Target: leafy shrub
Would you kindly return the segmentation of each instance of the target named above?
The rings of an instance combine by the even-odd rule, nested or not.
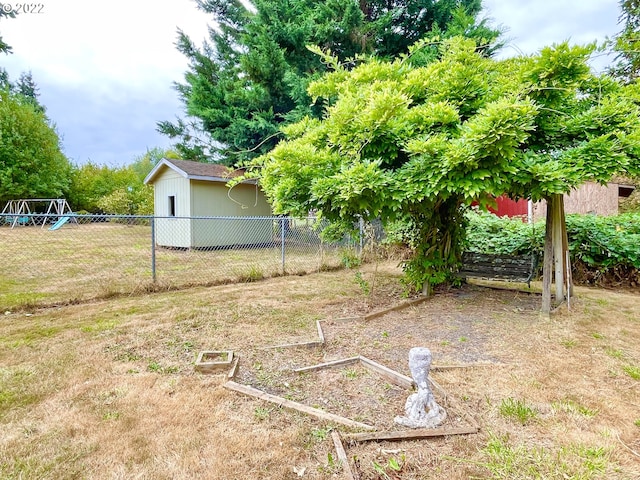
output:
[[[640,214],[624,214],[611,217],[602,217],[587,215],[571,215],[567,217],[567,230],[570,242],[569,248],[573,257],[583,262],[588,266],[602,270],[606,270],[619,266],[626,266],[640,269]]]
[[[612,283],[636,286],[640,283],[640,214],[627,213],[621,215],[606,217],[590,215],[566,215],[567,231],[575,281],[581,283],[595,284]],[[539,221],[532,225],[527,223],[520,218],[501,218],[488,213],[478,212],[470,212],[468,216],[467,243],[467,251],[490,254],[525,254],[533,252],[541,258],[543,254],[545,225],[544,221]]]
[[[471,211],[467,213],[468,223],[466,234],[466,250],[475,253],[516,255],[529,254],[533,251],[541,257],[543,252],[545,227],[544,221],[528,224],[525,219],[518,217],[499,217],[490,213],[475,211]]]

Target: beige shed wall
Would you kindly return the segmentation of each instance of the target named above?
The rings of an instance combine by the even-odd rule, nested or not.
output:
[[[611,183],[605,186],[591,182],[587,182],[569,194],[564,195],[565,214],[594,214],[606,216],[618,214],[619,197],[618,184]],[[546,217],[546,202],[542,201],[534,204],[534,217],[536,220]]]
[[[193,216],[248,217],[260,217],[272,215],[271,209],[262,191],[254,185],[248,184],[236,185],[231,191],[223,182],[192,181],[191,190],[191,196]],[[191,225],[192,247],[197,248],[220,247],[236,245],[251,245],[266,244],[273,241],[273,221],[269,219],[250,219],[234,218],[232,219],[193,219]]]
[[[154,214],[158,217],[167,217],[169,213],[169,196],[175,196],[175,217],[187,217],[191,216],[190,187],[189,180],[183,177],[171,169],[165,168],[158,175],[154,183]],[[191,230],[189,220],[177,218],[157,218],[156,223],[156,244],[162,246],[189,248],[191,244]]]
[[[263,192],[256,185],[246,184],[240,184],[230,189],[223,182],[197,181],[193,180],[191,186],[192,216],[271,216],[272,212]]]

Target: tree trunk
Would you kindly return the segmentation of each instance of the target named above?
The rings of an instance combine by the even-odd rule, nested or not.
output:
[[[551,306],[551,286],[553,263],[553,243],[552,241],[553,215],[552,211],[554,202],[552,197],[547,199],[546,223],[545,236],[543,267],[543,288],[541,314],[548,316],[550,314]]]

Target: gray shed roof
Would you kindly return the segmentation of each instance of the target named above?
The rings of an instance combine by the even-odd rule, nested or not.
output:
[[[153,183],[159,173],[165,168],[170,168],[185,178],[189,179],[218,182],[226,182],[235,177],[241,176],[245,173],[244,169],[239,169],[233,170],[223,165],[182,160],[167,159],[163,158],[151,171],[144,180],[145,184]]]

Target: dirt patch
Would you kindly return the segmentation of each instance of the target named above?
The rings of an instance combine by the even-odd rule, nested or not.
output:
[[[516,292],[504,292],[468,285],[463,288],[439,293],[437,300],[429,301],[367,321],[356,318],[393,303],[379,301],[387,295],[380,295],[374,305],[361,301],[337,309],[332,305],[327,308],[329,319],[321,322],[326,342],[321,348],[283,348],[240,352],[240,365],[237,381],[276,395],[375,426],[379,430],[402,430],[393,421],[394,416],[403,414],[405,401],[411,391],[394,385],[386,379],[358,363],[299,374],[292,370],[319,364],[363,355],[408,377],[408,351],[415,346],[427,346],[432,350],[435,367],[453,365],[457,367],[481,364],[480,369],[492,364],[498,368],[511,360],[508,353],[495,348],[489,340],[495,338],[500,327],[496,327],[494,319],[496,304],[503,305],[522,320],[528,316],[533,323],[537,318],[536,306],[540,297]],[[452,411],[444,427],[463,424],[463,411]],[[436,400],[444,405],[448,402],[442,392],[435,391]],[[332,318],[339,315],[351,316],[351,320]],[[388,297],[401,302],[403,298],[389,294]]]

